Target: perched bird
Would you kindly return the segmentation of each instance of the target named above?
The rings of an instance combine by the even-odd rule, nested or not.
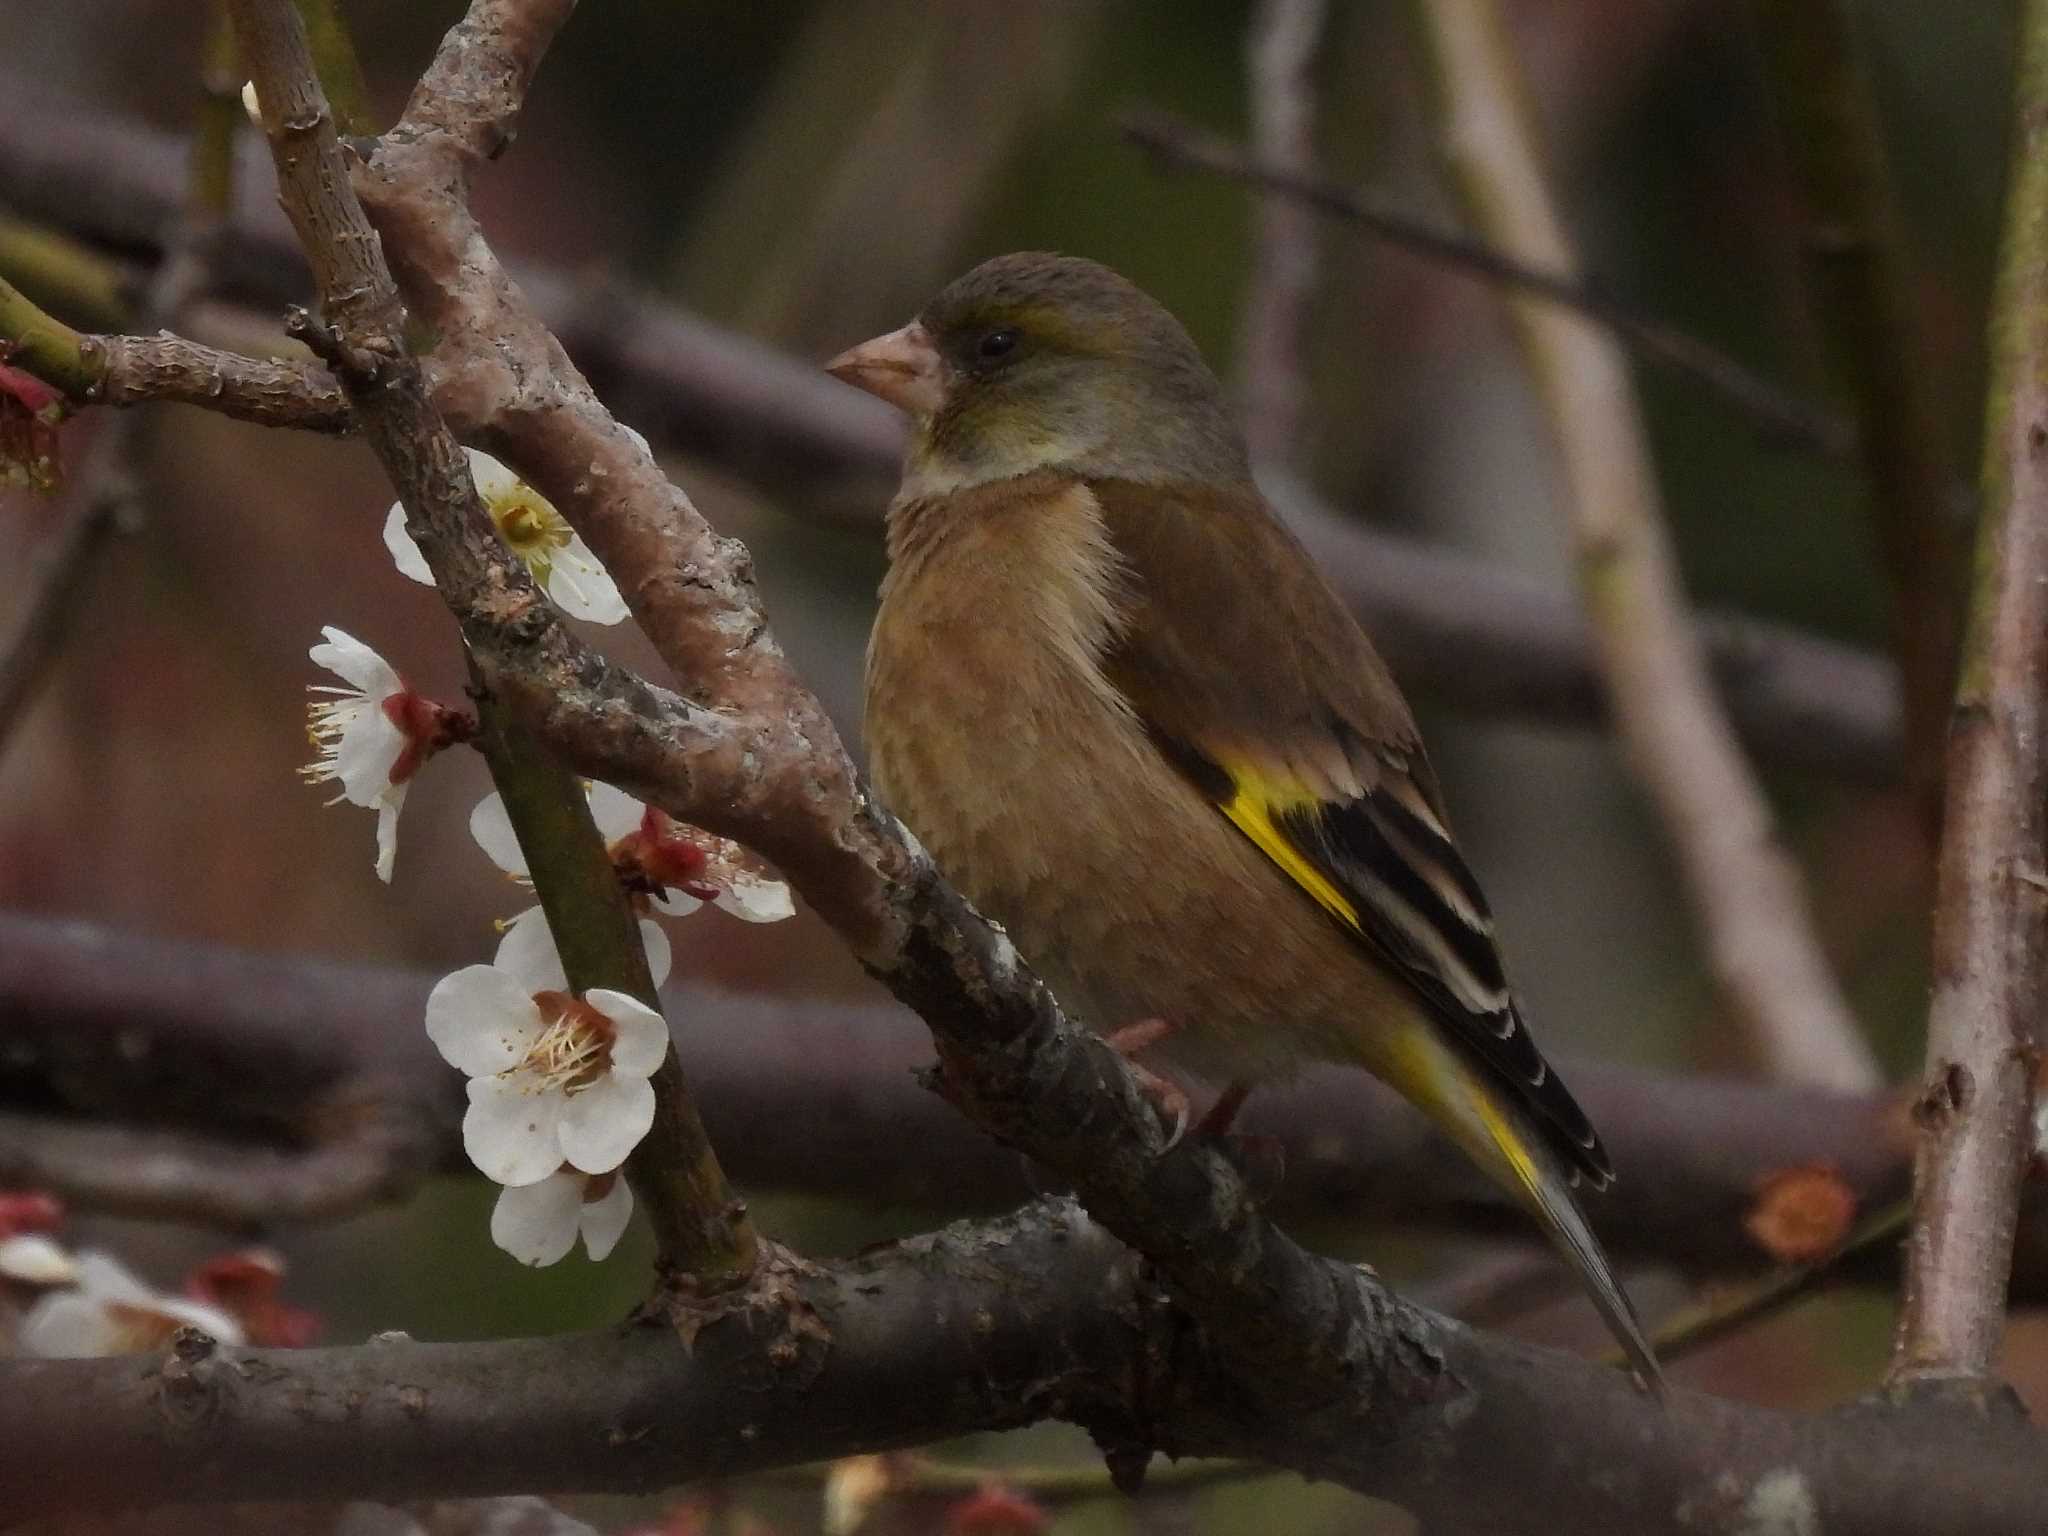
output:
[[[902,484],[888,514],[889,565],[866,663],[866,731],[876,786],[952,880],[1009,934],[1066,1005],[1101,1031],[1162,1019],[1167,1058],[1224,1089],[1224,1117],[1250,1088],[1321,1061],[1365,1067],[1406,1095],[1534,1216],[1575,1269],[1646,1384],[1659,1382],[1653,1351],[1571,1191],[1610,1183],[1611,1166],[1588,1120],[1536,1048],[1507,983],[1486,900],[1456,846],[1409,708],[1367,637],[1254,487],[1241,434],[1216,379],[1171,313],[1109,268],[1080,258],[1025,252],[990,260],[947,286],[910,325],[840,354],[828,371],[901,407],[913,423]]]

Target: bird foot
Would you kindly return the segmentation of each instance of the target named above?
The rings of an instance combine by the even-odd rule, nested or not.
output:
[[[1169,1151],[1181,1141],[1188,1127],[1191,1109],[1187,1095],[1177,1084],[1139,1064],[1135,1058],[1175,1032],[1177,1026],[1164,1018],[1149,1018],[1120,1028],[1104,1036],[1105,1042],[1123,1059],[1136,1080],[1140,1092],[1169,1128],[1163,1151]]]

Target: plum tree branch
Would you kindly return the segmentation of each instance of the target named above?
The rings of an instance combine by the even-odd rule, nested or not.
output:
[[[1663,523],[1653,464],[1623,358],[1607,334],[1553,303],[1521,296],[1510,302],[1517,338],[1556,443],[1562,489],[1584,600],[1620,740],[1673,845],[1715,978],[1759,1060],[1775,1073],[1853,1091],[1878,1082],[1877,1065],[1830,973],[1815,933],[1798,869],[1777,843],[1769,807],[1715,698]],[[1530,265],[1569,276],[1574,255],[1543,177],[1500,15],[1490,0],[1420,0],[1418,11],[1435,73],[1439,141],[1472,219],[1491,243]]]
[[[1047,1200],[998,1221],[959,1225],[825,1268],[781,1257],[748,1300],[747,1326],[706,1328],[690,1347],[666,1329],[629,1325],[599,1333],[477,1344],[386,1343],[326,1350],[215,1349],[189,1336],[172,1354],[93,1361],[0,1361],[0,1518],[171,1501],[477,1495],[527,1489],[632,1492],[1062,1417],[1113,1443],[1141,1437],[1187,1455],[1241,1455],[1375,1490],[1418,1512],[1431,1527],[1516,1533],[1554,1530],[1561,1510],[1585,1536],[1736,1536],[1777,1510],[1824,1512],[1829,1536],[1944,1536],[2038,1528],[2048,1509],[2036,1467],[2040,1438],[2020,1424],[1924,1412],[1903,1416],[1867,1409],[1803,1418],[1681,1394],[1668,1412],[1645,1415],[1622,1379],[1543,1352],[1501,1346],[1501,1377],[1485,1398],[1448,1404],[1427,1422],[1390,1420],[1368,1391],[1351,1392],[1285,1420],[1260,1417],[1215,1338],[1162,1302],[1143,1265],[1068,1200]],[[1394,1376],[1427,1364],[1394,1356],[1378,1363]],[[1598,1447],[1602,1475],[1589,1475],[1586,1447]],[[1454,1329],[1443,1336],[1458,1355],[1468,1336]]]
[[[1922,1139],[1916,1167],[1915,1213],[1891,1377],[1898,1382],[1990,1378],[2001,1333],[2022,1179],[2038,1147],[2032,1118],[2048,1032],[2042,1001],[2048,981],[2048,0],[2032,0],[2023,10],[2004,234],[1989,326],[1990,384],[1984,425],[1983,492],[1972,600],[1948,744],[1946,804],[1938,869],[1926,1075],[1917,1113]]]

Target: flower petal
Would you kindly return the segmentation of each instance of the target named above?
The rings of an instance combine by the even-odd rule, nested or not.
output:
[[[394,787],[392,772],[409,744],[404,733],[392,723],[376,700],[360,706],[350,705],[352,713],[333,749],[332,772],[342,785],[343,797],[351,803],[365,807],[377,806],[382,795]]]
[[[474,483],[479,497],[488,503],[519,492],[523,482],[509,467],[491,455],[476,449],[465,449]]]
[[[622,623],[630,613],[615,583],[580,537],[572,535],[567,545],[553,555],[546,584],[547,596],[568,616],[604,625]]]
[[[626,1077],[614,1070],[586,1089],[568,1098],[559,1122],[559,1156],[586,1173],[604,1173],[618,1167],[644,1136],[653,1122],[655,1094],[645,1076]]]
[[[645,803],[610,784],[593,780],[588,783],[587,792],[592,817],[600,834],[609,845],[639,830],[646,813]]]
[[[615,1179],[610,1190],[596,1201],[583,1201],[579,1210],[579,1225],[589,1258],[594,1261],[605,1259],[614,1248],[629,1224],[633,1208],[632,1196],[626,1179],[622,1176]]]
[[[494,791],[485,797],[472,811],[469,824],[472,835],[482,849],[503,872],[514,877],[526,877],[529,871],[525,856],[519,844],[501,795]]]
[[[643,917],[638,923],[652,984],[657,990],[664,985],[672,970],[672,948],[665,932],[659,925]]]
[[[120,1331],[103,1305],[78,1291],[55,1291],[38,1299],[22,1319],[17,1332],[16,1344],[25,1355],[46,1358],[85,1358],[118,1352]]]
[[[519,913],[507,923],[492,963],[495,968],[511,977],[528,994],[546,991],[567,991],[568,984],[559,952],[542,908],[536,905]]]
[[[522,987],[514,978],[489,965],[472,965],[442,978],[431,991],[426,1008],[426,1031],[446,1061],[473,1078],[488,1077],[517,1065],[545,1028],[528,989]]]
[[[553,1265],[568,1254],[578,1234],[584,1183],[582,1176],[558,1171],[535,1183],[502,1189],[489,1221],[492,1242],[518,1261],[531,1266]]]
[[[523,1072],[498,1076],[472,1078],[467,1087],[470,1104],[463,1123],[465,1149],[474,1165],[495,1182],[512,1186],[533,1184],[557,1171],[563,1159],[558,1139],[566,1102],[561,1092],[537,1090],[535,1080]]]
[[[147,1306],[156,1300],[158,1294],[118,1260],[100,1250],[86,1250],[77,1255],[80,1273],[78,1283],[80,1292],[94,1301],[109,1301],[123,1304]]]
[[[714,902],[719,909],[745,921],[759,923],[778,921],[793,916],[795,908],[786,882],[760,879],[736,874]]]
[[[676,917],[686,916],[700,909],[704,904],[702,900],[673,887],[666,887],[662,895],[650,897],[650,903],[655,910],[667,916]]]
[[[408,786],[404,783],[392,784],[377,802],[378,816],[376,874],[381,881],[387,884],[391,882],[395,864],[397,822]]]
[[[27,1232],[0,1239],[0,1278],[38,1287],[70,1286],[80,1281],[81,1273],[79,1262],[58,1243],[43,1233]]]
[[[596,1008],[612,1021],[616,1034],[611,1051],[612,1072],[623,1077],[648,1077],[659,1067],[667,1052],[670,1036],[668,1027],[662,1015],[628,994],[605,988],[594,988],[584,994],[584,1001]]]
[[[431,586],[435,585],[434,577],[421,550],[407,530],[403,504],[395,504],[388,515],[383,532],[383,539],[399,573],[417,582]]]
[[[314,663],[339,676],[366,697],[375,700],[404,690],[397,672],[373,649],[335,626],[323,626],[323,642],[310,647],[308,655]]]

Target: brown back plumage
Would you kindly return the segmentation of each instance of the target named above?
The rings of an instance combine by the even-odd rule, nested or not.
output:
[[[1253,490],[1187,485],[1171,489],[1091,482],[1125,572],[1125,620],[1104,667],[1167,756],[1220,806],[1247,789],[1273,798],[1272,819],[1305,860],[1349,898],[1361,921],[1342,927],[1412,987],[1451,1038],[1525,1106],[1563,1161],[1600,1188],[1612,1180],[1611,1165],[1589,1121],[1531,1039],[1508,985],[1484,895],[1451,838],[1437,788],[1410,714],[1382,660],[1305,553]],[[1246,601],[1245,572],[1259,572],[1257,601]]]

